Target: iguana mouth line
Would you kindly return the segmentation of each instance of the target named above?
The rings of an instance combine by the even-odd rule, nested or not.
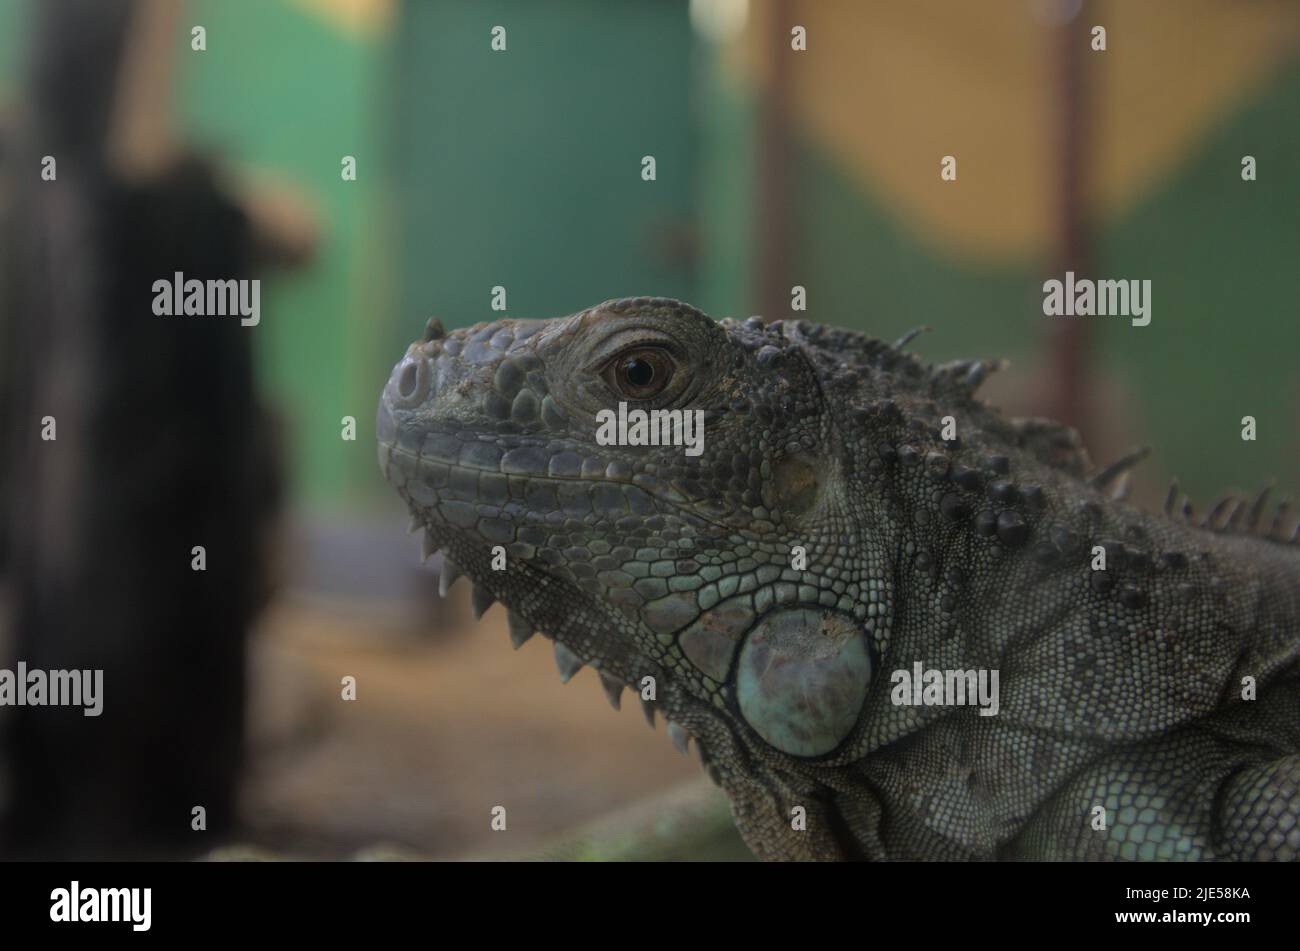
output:
[[[420,466],[433,464],[467,472],[512,476],[522,479],[594,484],[605,482],[623,485],[638,485],[631,478],[621,479],[605,475],[595,476],[565,476],[535,473],[507,471],[496,468],[469,465],[459,462],[449,462],[444,459],[426,457],[420,452],[413,452],[399,444],[380,442],[381,447],[416,462]]]
[[[672,514],[685,520],[699,523],[729,534],[736,532],[735,527],[710,517],[689,506],[689,500],[671,483],[652,477],[637,477],[620,478],[606,474],[566,476],[535,472],[510,471],[447,461],[441,458],[425,457],[422,452],[414,452],[396,443],[381,441],[377,444],[383,452],[409,460],[412,465],[407,471],[409,480],[433,474],[436,467],[446,468],[448,486],[454,474],[480,476],[484,475],[523,480],[529,483],[571,486],[576,485],[596,486],[605,485],[640,491],[662,509],[670,509]],[[469,504],[494,504],[480,496],[462,497],[460,493],[448,493],[422,480],[434,500],[441,499]],[[498,501],[503,512],[510,511],[510,504],[520,505],[526,501],[507,495]],[[429,504],[409,497],[409,493],[402,493],[408,502],[425,507]],[[388,474],[388,459],[383,459],[383,469]],[[531,510],[524,507],[521,511],[525,515]]]

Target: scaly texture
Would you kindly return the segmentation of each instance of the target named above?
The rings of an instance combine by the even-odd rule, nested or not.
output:
[[[1097,474],[1072,430],[1044,420],[1005,419],[972,395],[993,362],[922,365],[901,346],[805,322],[717,321],[672,299],[617,299],[554,321],[503,320],[446,334],[435,320],[394,370],[378,410],[381,467],[426,531],[426,552],[444,552],[446,577],[471,576],[476,610],[503,601],[516,645],[538,630],[554,640],[562,677],[591,665],[616,702],[623,685],[653,693],[678,745],[694,739],[710,774],[728,792],[741,833],[761,858],[973,859],[1295,859],[1300,853],[1300,549],[1278,539],[1291,526],[1282,510],[1259,531],[1265,501],[1228,503],[1194,526],[1189,505],[1173,490],[1165,515],[1147,514],[1105,495],[1139,454]],[[679,446],[599,446],[596,414],[621,402],[644,409],[703,409],[704,453],[692,458]],[[925,668],[1000,672],[1000,710],[990,717],[973,707],[894,704],[892,672]]]

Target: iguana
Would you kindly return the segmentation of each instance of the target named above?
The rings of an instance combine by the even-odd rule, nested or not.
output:
[[[1220,504],[1200,523],[1175,488],[1162,515],[1112,500],[1106,489],[1140,454],[1096,473],[1074,430],[1045,420],[1005,418],[973,395],[993,361],[922,364],[904,346],[804,321],[716,320],[675,299],[618,299],[554,320],[505,319],[447,333],[436,319],[396,366],[384,390],[377,421],[380,466],[425,531],[425,553],[443,552],[445,580],[469,574],[476,614],[502,601],[516,646],[539,630],[552,640],[562,679],[591,665],[616,704],[624,685],[653,700],[679,744],[693,738],[710,775],[729,794],[740,833],[758,857],[793,859],[1297,859],[1300,845],[1300,558],[1285,507],[1266,517],[1266,496]],[[635,409],[703,411],[703,453],[692,457],[678,445],[604,445],[597,437],[601,412],[624,404]],[[996,716],[970,705],[916,704],[896,684],[917,665],[940,671],[995,671],[1001,676]]]

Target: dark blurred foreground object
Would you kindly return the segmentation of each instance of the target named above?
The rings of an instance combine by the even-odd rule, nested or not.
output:
[[[168,51],[176,46],[174,5],[118,0],[65,0],[32,5],[36,28],[27,114],[10,142],[4,171],[13,200],[3,237],[4,395],[5,568],[12,593],[13,649],[0,668],[103,669],[103,714],[87,718],[80,707],[0,708],[9,795],[0,829],[4,855],[42,858],[176,856],[208,851],[233,825],[243,735],[245,641],[249,622],[267,595],[267,539],[279,492],[272,430],[254,395],[250,333],[237,317],[163,317],[153,315],[153,282],[183,271],[186,279],[250,279],[259,229],[202,164],[169,145],[165,130]],[[57,159],[57,181],[41,180],[42,156]],[[55,417],[57,440],[41,440],[42,417]],[[206,571],[192,570],[194,546],[206,549]],[[191,829],[196,807],[206,810],[206,833]]]

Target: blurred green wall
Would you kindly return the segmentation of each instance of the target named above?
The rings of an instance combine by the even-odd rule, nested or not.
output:
[[[16,0],[0,0],[0,107],[8,107],[14,105],[15,93],[15,82],[22,63],[21,54],[21,41],[25,34],[27,14],[25,6]]]
[[[179,38],[183,121],[192,140],[218,156],[274,174],[310,199],[322,228],[318,258],[307,270],[265,283],[262,323],[254,329],[256,354],[266,391],[287,418],[294,491],[297,501],[319,506],[371,488],[374,481],[373,418],[378,391],[372,368],[387,348],[389,255],[382,217],[386,84],[384,35],[352,30],[286,0],[190,0],[186,20],[207,29],[207,52],[190,52],[188,32]],[[341,180],[341,158],[355,155],[359,171],[355,183]],[[359,423],[356,442],[341,440],[341,418],[350,415]]]
[[[404,4],[397,33],[398,99],[395,146],[402,235],[401,321],[409,338],[417,337],[429,315],[438,314],[449,328],[504,316],[543,317],[565,314],[610,297],[651,294],[690,298],[694,295],[692,207],[695,159],[690,104],[692,39],[685,2],[566,0],[541,4],[527,0],[469,3],[458,0],[413,0]],[[492,287],[506,288],[508,309],[504,315],[490,308]],[[655,158],[657,181],[643,181],[641,160],[646,154]],[[491,30],[505,26],[506,51],[491,50]]]

